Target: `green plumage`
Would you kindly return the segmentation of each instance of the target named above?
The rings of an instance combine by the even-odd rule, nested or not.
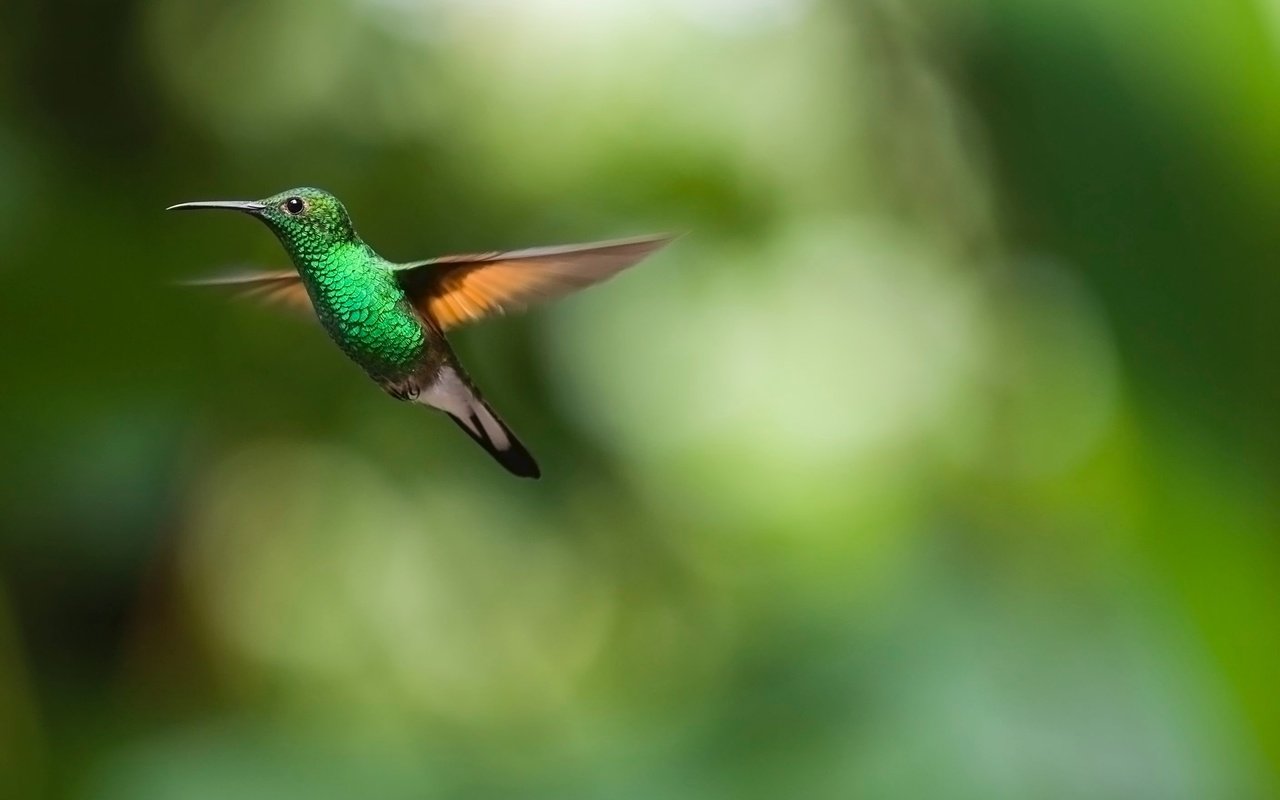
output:
[[[348,356],[378,381],[399,381],[411,376],[422,364],[428,349],[426,333],[395,278],[391,266],[364,245],[356,243],[339,245],[326,252],[318,253],[299,264],[301,274],[320,321],[330,336]]]
[[[326,332],[345,353],[392,396],[441,410],[507,469],[522,477],[538,477],[541,472],[530,454],[482,398],[451,351],[443,330],[536,299],[564,294],[616,274],[667,242],[669,237],[648,237],[583,245],[446,257],[410,264],[395,264],[382,258],[358,236],[346,210],[335,197],[318,189],[299,188],[258,201],[221,201],[178,204],[173,209],[227,208],[251,214],[271,229],[289,253],[297,272],[264,273],[209,281],[312,307]]]
[[[382,258],[357,236],[345,211],[335,198],[315,190],[296,190],[288,195],[302,197],[309,207],[310,220],[285,216],[268,220],[268,225],[276,232],[297,267],[322,326],[340,348],[378,382],[397,384],[409,378],[428,361],[428,334],[395,277],[395,265]],[[267,206],[282,204],[287,198],[282,196],[264,201]]]

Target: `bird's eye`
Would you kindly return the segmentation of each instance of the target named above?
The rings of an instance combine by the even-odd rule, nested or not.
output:
[[[283,202],[282,208],[287,214],[295,216],[302,214],[306,208],[306,203],[301,197],[290,197]]]

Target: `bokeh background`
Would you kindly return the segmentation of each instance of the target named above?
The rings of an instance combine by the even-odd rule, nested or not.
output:
[[[1272,0],[430,0],[118,0],[112,3],[8,0],[0,7],[0,420],[0,796],[97,800],[357,798],[1262,798],[1280,793],[1280,369],[1280,270],[1280,7]],[[511,479],[445,420],[385,398],[304,319],[169,284],[234,265],[285,266],[267,230],[237,215],[164,215],[175,201],[261,197],[300,183],[326,187],[345,199],[363,235],[391,259],[679,230],[690,234],[631,273],[552,307],[461,331],[453,339],[480,386],[544,464],[541,483]]]

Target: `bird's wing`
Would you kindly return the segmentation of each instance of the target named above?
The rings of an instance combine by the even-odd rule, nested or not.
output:
[[[191,280],[180,282],[186,286],[203,286],[224,287],[240,296],[256,298],[269,303],[273,303],[308,311],[312,309],[312,304],[298,272],[291,270],[264,272],[244,272]]]
[[[446,256],[397,268],[397,278],[418,311],[445,330],[493,315],[522,309],[533,303],[557,298],[609,278],[669,243],[674,237],[665,234],[628,239],[512,251]]]

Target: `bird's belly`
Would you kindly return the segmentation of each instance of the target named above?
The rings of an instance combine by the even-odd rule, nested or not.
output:
[[[317,307],[318,316],[329,335],[343,351],[376,380],[392,380],[405,377],[415,371],[422,359],[426,346],[425,336],[417,316],[402,303],[392,299],[378,300],[371,299],[365,302],[325,303],[326,308]]]

